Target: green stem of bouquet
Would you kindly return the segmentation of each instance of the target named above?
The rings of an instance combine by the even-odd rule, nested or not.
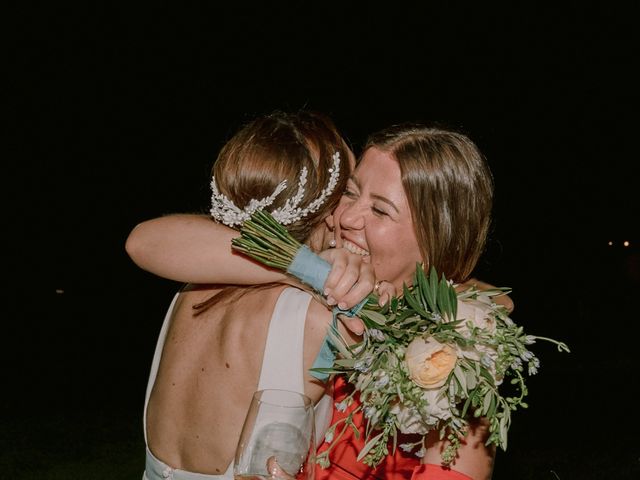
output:
[[[537,336],[532,336],[534,339],[539,340],[544,340],[556,344],[559,352],[566,351],[564,352],[570,353],[570,350],[568,346],[563,342],[558,341],[547,337]]]
[[[243,236],[232,239],[232,245],[233,249],[243,253],[261,263],[271,267],[286,271],[300,248],[302,244],[292,237],[287,230],[270,216],[261,211],[256,211],[252,216],[251,220],[245,222],[241,230]]]
[[[339,440],[350,426],[355,430],[356,435],[359,435],[353,422],[353,416],[363,408],[361,404],[344,419],[339,421],[334,425],[336,426],[340,423],[344,423],[339,433],[334,438],[331,442],[328,448],[317,456],[316,460],[322,468],[327,468],[329,465],[329,456],[332,449],[337,445]]]

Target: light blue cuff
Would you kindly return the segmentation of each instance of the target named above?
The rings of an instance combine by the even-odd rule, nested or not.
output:
[[[314,253],[306,246],[302,246],[298,251],[292,262],[287,270],[288,273],[297,278],[304,283],[310,286],[318,293],[323,294],[324,290],[324,285],[331,269],[330,264]]]
[[[306,246],[301,246],[286,272],[310,286],[317,292],[323,295],[324,291],[324,285],[331,269],[330,264],[314,253]],[[332,368],[335,358],[335,352],[327,335],[324,340],[318,355],[315,360],[312,368]],[[337,315],[340,314],[350,317],[357,315],[367,301],[367,297],[357,305],[350,309],[344,310],[335,307],[333,310],[333,326],[336,327],[337,323]],[[330,374],[311,371],[311,375],[322,381],[326,380]]]
[[[311,369],[324,368],[332,368],[336,356],[328,336],[326,336],[319,352]],[[328,379],[330,375],[329,373],[319,372],[311,370],[309,373],[317,379],[324,382]]]
[[[310,286],[318,293],[324,294],[324,285],[331,269],[331,265],[308,248],[304,244],[298,251],[286,272]],[[355,316],[367,302],[367,297],[351,309],[343,310],[336,307],[333,310],[334,316],[339,313],[351,317]]]
[[[335,350],[330,340],[328,334],[324,339],[320,350],[312,366],[312,369],[323,368],[332,368],[336,357]],[[337,326],[337,315],[342,314],[351,317],[356,316],[368,299],[366,298],[350,310],[342,310],[336,307],[333,310],[333,320],[332,325],[335,329]],[[310,374],[319,380],[326,381],[330,375],[329,373],[311,371]]]

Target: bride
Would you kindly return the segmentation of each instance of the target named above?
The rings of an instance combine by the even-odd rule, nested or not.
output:
[[[147,443],[145,479],[232,478],[232,462],[242,425],[254,392],[266,388],[290,390],[306,394],[316,405],[325,394],[325,381],[309,374],[333,317],[325,303],[306,292],[282,283],[269,283],[256,287],[189,283],[175,295],[160,332],[147,389],[144,414],[145,438]],[[214,166],[212,185],[214,189],[212,213],[218,221],[231,227],[241,224],[253,207],[254,198],[265,209],[277,215],[297,239],[319,250],[326,242],[327,229],[324,222],[337,205],[349,174],[352,154],[331,122],[320,115],[309,113],[287,114],[275,113],[256,119],[240,130],[222,149]],[[364,297],[373,287],[373,276],[370,266],[356,265],[362,284],[355,294]],[[317,429],[321,437],[330,419],[331,401],[327,396],[316,416],[321,424]],[[135,259],[134,235],[127,241],[127,249]],[[230,244],[219,247],[228,253]]]

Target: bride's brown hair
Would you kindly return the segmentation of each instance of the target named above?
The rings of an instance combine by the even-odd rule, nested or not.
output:
[[[271,211],[281,206],[296,194],[301,171],[305,166],[308,171],[304,197],[299,206],[304,207],[319,196],[328,183],[335,153],[340,153],[340,175],[333,191],[317,211],[287,226],[287,230],[300,242],[305,242],[311,233],[337,205],[346,185],[350,172],[348,159],[351,153],[332,121],[326,116],[313,112],[302,111],[294,113],[276,112],[255,119],[238,131],[222,148],[211,172],[220,191],[242,209],[253,199],[261,199],[272,194],[280,182],[287,179],[287,186],[266,210]]]
[[[304,196],[299,206],[303,208],[321,195],[322,190],[327,187],[334,161],[333,156],[337,151],[340,155],[340,174],[334,189],[317,211],[310,214],[285,227],[301,243],[307,242],[314,231],[336,207],[345,188],[351,170],[349,160],[353,155],[332,121],[326,116],[317,112],[301,111],[290,113],[278,111],[254,119],[238,131],[222,148],[212,168],[218,190],[242,210],[253,199],[260,199],[270,196],[283,180],[287,180],[287,186],[266,210],[271,211],[282,206],[297,193],[300,174],[303,168],[307,168],[307,179]],[[234,299],[250,289],[265,288],[269,285],[246,286],[241,289],[235,286],[227,286],[210,298],[194,306],[197,315],[223,301]]]

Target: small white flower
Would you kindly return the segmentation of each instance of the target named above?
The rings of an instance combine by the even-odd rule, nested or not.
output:
[[[334,431],[332,430],[330,430],[325,433],[325,437],[324,438],[326,443],[330,443],[333,441],[334,435]]]
[[[374,382],[374,388],[379,389],[380,389],[385,386],[389,383],[389,378],[386,372],[382,371],[383,370],[378,370],[374,376],[376,379]]]
[[[413,444],[400,444],[400,447],[403,451],[408,453],[412,451],[414,446]]]
[[[415,456],[419,458],[423,458],[426,452],[424,448],[424,447],[415,452]]]
[[[369,369],[373,361],[373,357],[370,355],[363,359],[356,361],[354,365],[354,369],[361,372],[367,372]]]
[[[347,408],[347,404],[346,400],[335,404],[336,409],[340,412],[345,412]]]
[[[531,360],[534,356],[533,353],[527,350],[520,355],[520,356],[522,360],[527,362]]]
[[[373,328],[371,329],[367,329],[365,333],[371,338],[380,342],[384,342],[385,338],[384,334],[378,329]]]
[[[528,364],[528,371],[529,375],[533,375],[537,374],[540,363],[539,359],[537,357],[533,357],[531,361]]]
[[[480,358],[481,364],[487,368],[491,368],[494,366],[495,360],[489,354],[485,353],[483,353]]]

